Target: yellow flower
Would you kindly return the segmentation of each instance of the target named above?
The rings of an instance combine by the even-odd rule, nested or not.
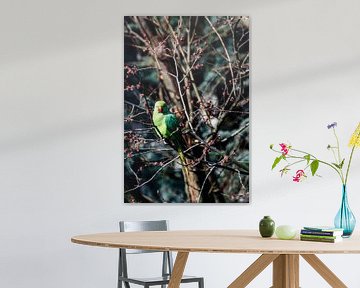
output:
[[[352,135],[349,143],[349,146],[354,147],[354,146],[359,147],[360,147],[360,121],[356,129]]]

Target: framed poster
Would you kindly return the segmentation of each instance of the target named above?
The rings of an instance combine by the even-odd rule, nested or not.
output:
[[[249,203],[249,77],[250,71],[249,60],[249,16],[126,16],[124,20],[124,163],[124,203]]]

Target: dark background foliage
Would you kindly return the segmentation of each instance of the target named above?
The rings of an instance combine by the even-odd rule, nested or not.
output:
[[[125,156],[125,202],[163,202],[170,203],[193,202],[249,202],[249,21],[248,17],[189,17],[185,16],[157,17],[132,17],[124,17],[125,36],[124,57]],[[179,120],[183,137],[187,144],[185,170],[171,144],[158,137],[152,123],[152,110],[156,100],[164,100]]]

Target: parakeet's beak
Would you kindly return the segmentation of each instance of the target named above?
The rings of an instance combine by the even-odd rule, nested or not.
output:
[[[162,107],[158,107],[158,113],[163,113],[163,108]]]

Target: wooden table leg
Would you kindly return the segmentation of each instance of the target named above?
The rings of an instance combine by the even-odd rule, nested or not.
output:
[[[274,260],[273,265],[273,284],[272,288],[299,288],[299,255],[287,254],[281,254],[278,258]]]
[[[179,288],[186,264],[188,258],[189,252],[178,252],[176,258],[173,269],[168,287],[169,288]]]
[[[277,254],[263,254],[244,271],[239,277],[228,286],[228,288],[243,288],[245,287],[259,274],[271,263],[280,255]]]
[[[316,255],[312,254],[302,254],[301,256],[316,270],[331,287],[340,288],[347,288],[347,286],[329,269]]]

